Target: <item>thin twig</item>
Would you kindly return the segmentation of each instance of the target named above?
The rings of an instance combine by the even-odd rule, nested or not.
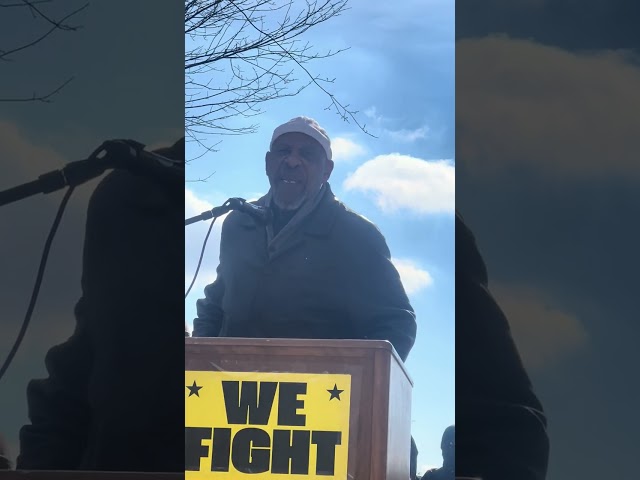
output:
[[[0,59],[5,60],[10,55],[26,49],[35,45],[39,43],[49,36],[52,32],[62,29],[58,25],[88,7],[90,3],[86,3],[85,5],[77,9],[64,17],[48,31],[44,34],[36,39],[26,44],[7,51],[0,51]],[[76,27],[76,29],[80,27]]]
[[[47,94],[42,96],[38,96],[34,93],[32,97],[18,98],[0,98],[0,103],[15,102],[36,102],[51,103],[51,97],[58,93],[76,77],[71,77],[58,87],[54,90]]]

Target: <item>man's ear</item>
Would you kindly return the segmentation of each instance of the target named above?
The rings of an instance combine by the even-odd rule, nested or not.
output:
[[[327,182],[333,170],[334,166],[334,161],[330,160],[327,159],[325,167],[324,182]]]
[[[265,171],[267,174],[268,175],[269,174],[270,164],[272,156],[272,153],[269,151],[268,150],[265,154]]]

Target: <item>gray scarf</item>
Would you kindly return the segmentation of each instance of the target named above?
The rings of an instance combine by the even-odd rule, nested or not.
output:
[[[315,209],[322,199],[327,189],[325,182],[321,187],[317,194],[313,197],[305,202],[297,211],[293,217],[280,231],[277,235],[274,235],[273,228],[273,224],[269,223],[266,228],[267,236],[267,246],[276,252],[279,249],[306,218]],[[271,189],[261,200],[266,207],[270,206],[273,194]]]

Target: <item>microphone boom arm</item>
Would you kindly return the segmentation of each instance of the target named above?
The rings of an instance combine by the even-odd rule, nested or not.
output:
[[[264,222],[267,217],[268,219],[268,211],[260,207],[246,201],[245,199],[236,197],[228,199],[224,204],[209,211],[204,212],[198,215],[185,220],[185,226],[201,221],[219,217],[232,210],[238,210],[253,216],[255,220],[257,218]]]
[[[212,208],[212,210],[206,211],[196,216],[189,218],[185,220],[185,226],[201,221],[207,220],[212,218],[216,218],[227,213],[232,210],[232,206],[227,204],[231,202],[229,200],[221,206]]]
[[[107,169],[112,167],[111,161],[107,161],[107,157],[103,158],[90,158],[88,159],[71,162],[61,169],[52,171],[39,176],[38,179],[0,192],[0,206],[2,206],[18,201],[40,193],[48,194],[68,186],[76,186],[100,175]]]
[[[157,174],[160,170],[174,170],[183,175],[184,169],[172,168],[178,163],[154,153],[145,151],[143,144],[130,140],[109,140],[102,143],[87,159],[71,162],[61,169],[52,171],[39,176],[38,179],[0,192],[0,207],[40,193],[48,194],[68,186],[73,187],[77,186],[101,175],[108,169],[123,168],[130,170],[135,174],[153,173]]]

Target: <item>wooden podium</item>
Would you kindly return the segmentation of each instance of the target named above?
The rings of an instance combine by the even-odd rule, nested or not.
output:
[[[409,474],[412,382],[402,362],[389,342],[362,340],[245,339],[240,338],[185,338],[186,466],[186,478],[203,478],[203,472],[211,473],[211,478],[240,480],[244,478],[334,478],[342,480],[408,480]],[[224,425],[232,417],[234,425]]]

